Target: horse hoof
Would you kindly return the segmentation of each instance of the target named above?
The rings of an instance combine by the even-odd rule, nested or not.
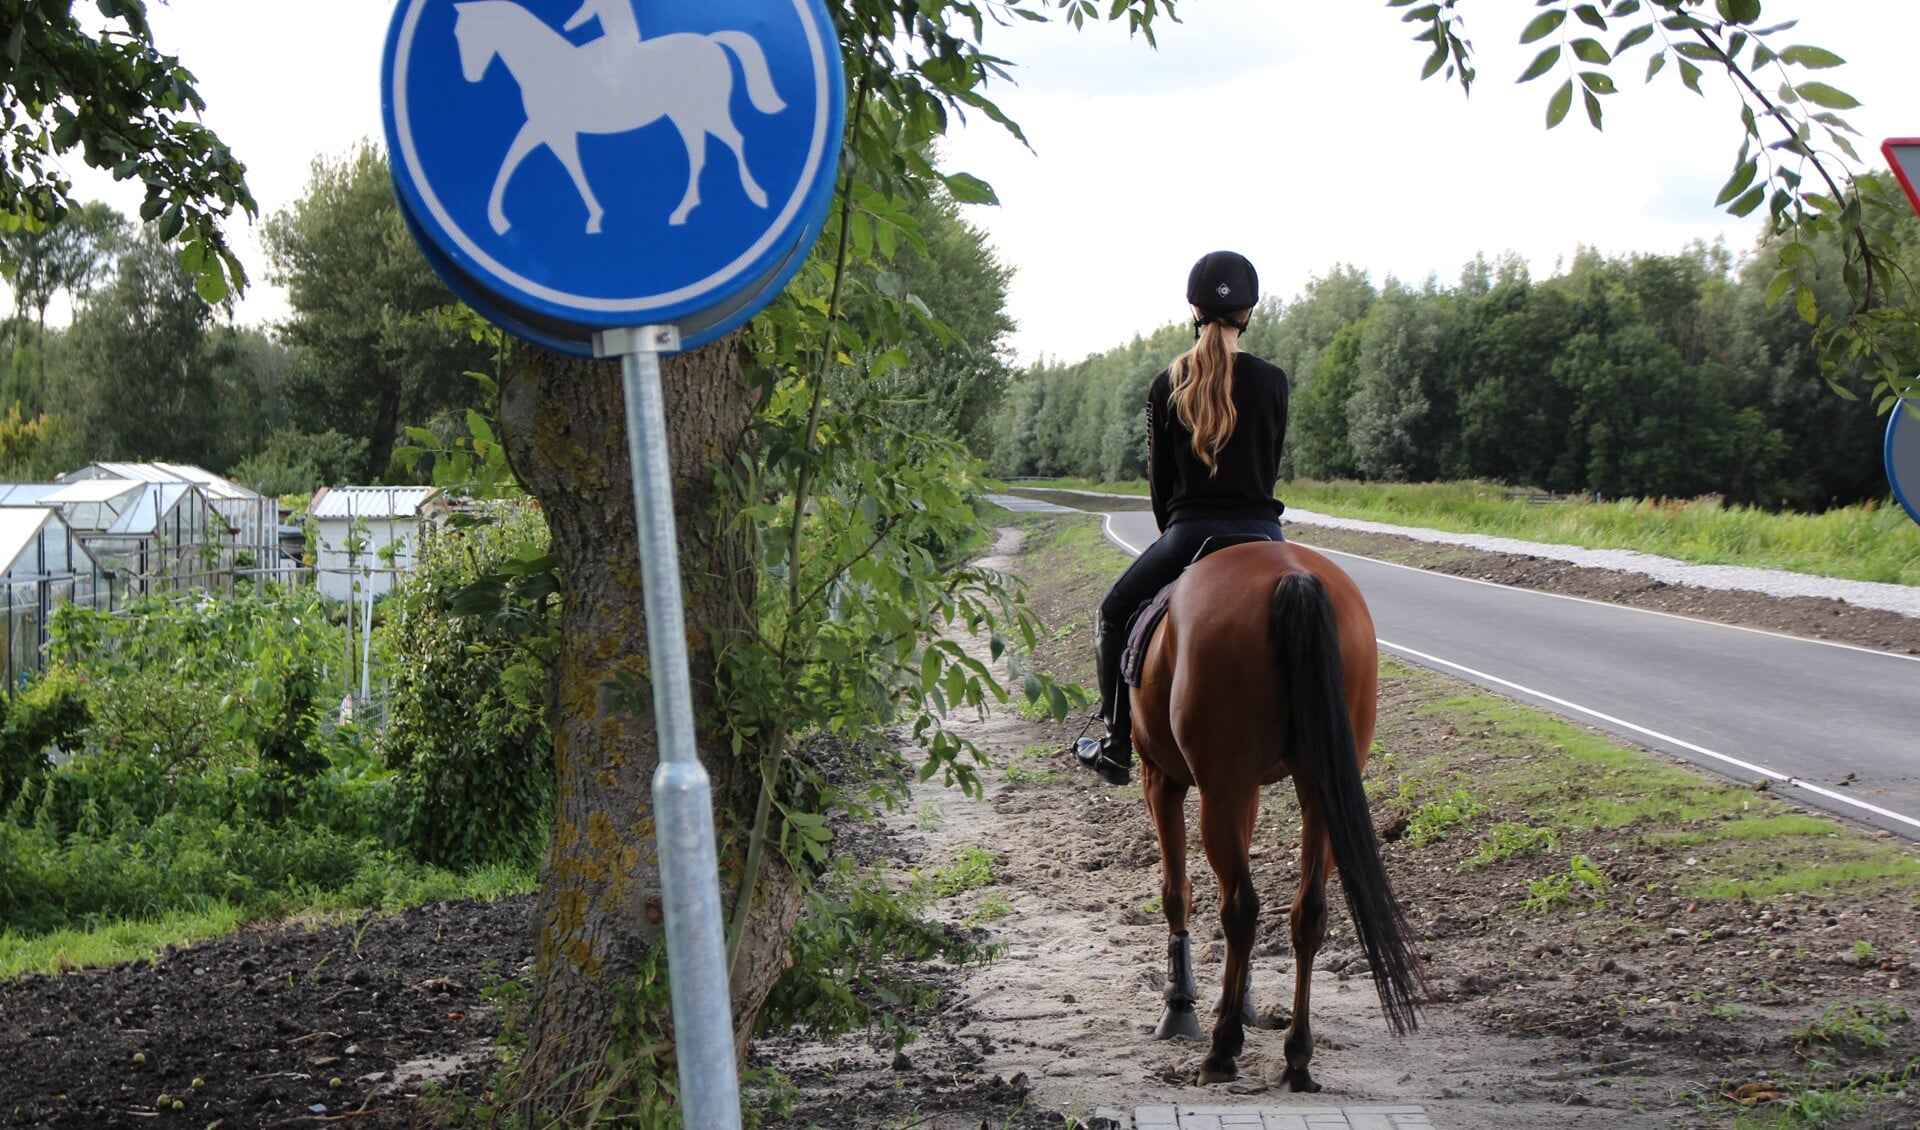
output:
[[[1203,1062],[1196,1076],[1197,1082],[1201,1085],[1210,1085],[1234,1081],[1238,1076],[1237,1066],[1229,1058],[1223,1066],[1215,1063],[1211,1060]]]
[[[1201,1038],[1201,1029],[1195,1011],[1191,1006],[1182,1009],[1169,1006],[1163,1015],[1153,1034],[1156,1040],[1164,1040],[1181,1037],[1197,1041]]]
[[[1311,1093],[1318,1092],[1322,1089],[1320,1085],[1312,1079],[1307,1069],[1303,1067],[1298,1069],[1289,1067],[1282,1073],[1281,1081],[1290,1091]]]

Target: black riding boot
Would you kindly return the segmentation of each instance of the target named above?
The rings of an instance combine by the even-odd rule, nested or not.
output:
[[[1126,630],[1113,627],[1097,619],[1095,633],[1096,667],[1101,699],[1100,717],[1106,723],[1107,735],[1099,740],[1083,737],[1076,741],[1075,754],[1080,763],[1094,770],[1102,780],[1115,785],[1128,785],[1133,761],[1130,716],[1130,692],[1121,680],[1121,660],[1126,642]]]

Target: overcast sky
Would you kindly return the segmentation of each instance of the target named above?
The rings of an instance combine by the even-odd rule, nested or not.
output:
[[[1679,251],[1689,240],[1723,238],[1737,254],[1752,245],[1756,224],[1716,213],[1711,200],[1731,169],[1739,140],[1737,106],[1723,80],[1706,82],[1707,99],[1681,89],[1670,69],[1647,87],[1643,46],[1618,71],[1622,92],[1606,100],[1606,132],[1595,135],[1578,110],[1556,131],[1544,130],[1545,101],[1561,76],[1514,84],[1538,47],[1517,45],[1520,28],[1538,10],[1531,0],[1490,0],[1465,6],[1480,75],[1471,99],[1438,80],[1418,81],[1424,50],[1383,0],[1179,0],[1184,23],[1161,25],[1157,52],[1118,28],[988,27],[987,48],[1018,63],[1018,84],[998,90],[999,104],[1027,130],[1031,152],[981,118],[946,144],[947,164],[993,182],[1003,204],[968,211],[1014,271],[1015,355],[1078,359],[1180,317],[1186,269],[1202,252],[1231,246],[1254,259],[1266,291],[1287,298],[1340,263],[1416,282],[1433,273],[1450,283],[1476,252],[1521,254],[1542,277],[1584,243],[1611,253]],[[338,155],[380,132],[379,62],[393,4],[384,0],[173,0],[149,9],[157,41],[197,74],[208,122],[242,159],[264,217],[299,198],[315,155]],[[1768,0],[1767,22],[1801,19],[1782,41],[1817,43],[1847,58],[1847,66],[1819,75],[1866,103],[1845,115],[1862,133],[1855,146],[1877,168],[1882,138],[1920,135],[1920,4],[1912,0]],[[253,230],[233,233],[255,284],[239,311],[241,322],[265,323],[286,315]],[[140,193],[79,167],[69,166],[83,196],[106,199],[131,214]]]

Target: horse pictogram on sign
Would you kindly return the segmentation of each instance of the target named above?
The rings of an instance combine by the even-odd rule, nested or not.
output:
[[[395,181],[406,216],[434,266],[464,298],[500,324],[549,345],[581,351],[596,330],[651,324],[677,324],[689,348],[733,327],[792,276],[824,220],[844,110],[837,35],[819,0],[400,0],[389,33],[384,75],[386,124]]]
[[[732,71],[726,52],[731,51],[742,67],[753,108],[770,115],[787,108],[772,84],[764,54],[753,36],[725,29],[704,35],[676,34],[642,42],[627,0],[591,0],[565,25],[572,29],[594,16],[617,30],[576,46],[513,0],[475,0],[457,4],[456,32],[465,79],[479,83],[498,57],[519,86],[528,121],[514,137],[487,199],[492,230],[503,235],[511,226],[502,206],[507,184],[523,159],[540,146],[548,147],[564,166],[587,209],[586,233],[600,233],[604,211],[582,166],[578,145],[580,134],[620,134],[640,129],[663,117],[672,123],[685,147],[689,166],[684,194],[667,222],[679,226],[697,204],[707,136],[718,138],[736,157],[741,187],[751,204],[766,209],[769,197],[749,172],[742,135],[731,120]],[[583,85],[574,78],[579,66],[613,77],[609,84]]]

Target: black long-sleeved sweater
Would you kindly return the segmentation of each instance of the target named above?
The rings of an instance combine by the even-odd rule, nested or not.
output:
[[[1169,371],[1163,370],[1151,381],[1147,404],[1149,445],[1148,476],[1155,518],[1161,530],[1181,518],[1276,519],[1285,506],[1273,497],[1288,420],[1288,381],[1281,368],[1244,352],[1234,354],[1231,396],[1237,415],[1235,431],[1216,455],[1217,470],[1213,475],[1193,452],[1191,431],[1183,425],[1169,402],[1172,388]]]

